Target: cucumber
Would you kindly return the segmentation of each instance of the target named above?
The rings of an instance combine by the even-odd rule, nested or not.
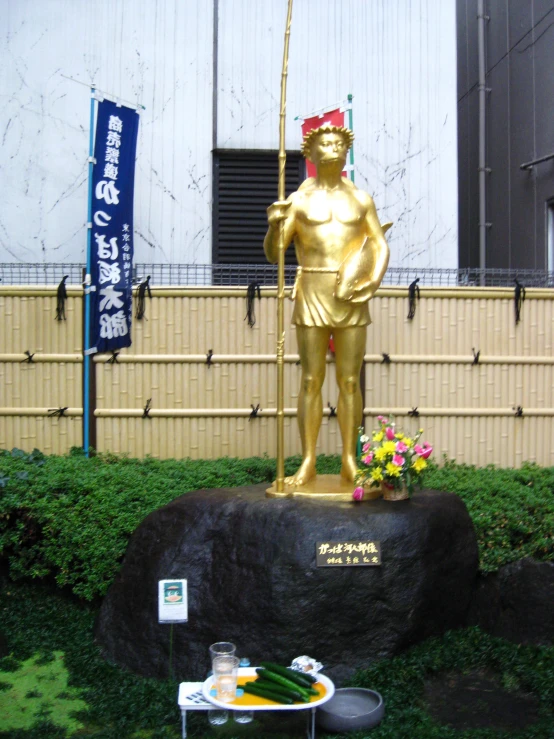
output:
[[[304,687],[311,687],[318,680],[307,673],[302,673],[279,665],[275,663],[267,662],[261,662],[261,666],[271,671],[298,683],[299,684]]]
[[[271,700],[278,703],[289,705],[293,704],[295,702],[291,699],[281,694],[272,692],[264,689],[256,687],[252,684],[245,684],[243,688],[245,692],[264,698]]]
[[[279,693],[291,698],[297,702],[309,702],[309,697],[302,693],[296,690],[289,689],[274,682],[258,678],[257,682],[251,683],[255,686]]]
[[[292,681],[276,673],[264,668],[256,668],[256,672],[263,678],[279,684],[292,690],[296,690],[307,697],[311,695],[318,695],[317,691],[316,691],[311,688],[300,686],[299,683]]]

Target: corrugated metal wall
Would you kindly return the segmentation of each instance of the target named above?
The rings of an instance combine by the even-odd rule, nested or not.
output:
[[[553,291],[528,289],[520,323],[515,325],[513,292],[503,289],[423,289],[413,320],[407,320],[408,304],[406,288],[383,288],[371,303],[373,323],[368,329],[365,410],[368,428],[373,426],[376,414],[394,412],[398,423],[411,432],[422,426],[440,458],[443,454],[462,462],[519,466],[525,459],[551,466],[554,448],[554,352],[551,328],[554,317]],[[245,289],[170,289],[156,289],[147,304],[145,321],[133,323],[134,344],[111,363],[105,355],[95,357],[97,396],[97,449],[136,456],[207,458],[275,454],[276,375],[274,361],[276,337],[276,291],[264,288],[261,300],[256,300],[256,326],[247,327]],[[78,290],[70,292],[66,322],[54,322],[55,291],[0,288],[0,316],[10,338],[0,354],[0,449],[13,446],[59,453],[81,443],[81,417],[48,418],[46,409],[69,406],[69,413],[81,414],[81,304]],[[295,416],[300,375],[293,327],[286,331],[286,455],[300,452]],[[325,413],[318,451],[332,454],[341,450],[337,419],[329,416],[329,407],[338,405],[332,356],[323,390]],[[36,353],[34,365],[22,362],[25,350]],[[249,420],[252,407],[260,405],[258,417]],[[287,326],[293,305],[287,300]],[[143,410],[149,400],[149,415],[143,418]],[[416,408],[419,418],[409,415]]]
[[[552,70],[554,63],[554,0],[486,0],[486,12],[489,19],[485,25],[486,47],[487,100],[486,165],[490,169],[486,185],[487,207],[486,221],[492,225],[487,232],[486,267],[553,269],[553,264],[547,265],[547,203],[554,198],[552,159],[523,172],[519,165],[554,153],[554,77]],[[460,267],[477,266],[479,262],[478,247],[479,197],[478,186],[478,85],[477,0],[457,0],[458,41],[459,205]]]

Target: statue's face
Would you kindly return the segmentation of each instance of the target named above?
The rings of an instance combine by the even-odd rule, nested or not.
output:
[[[347,150],[347,143],[343,135],[339,133],[334,132],[332,133],[323,133],[317,136],[312,144],[310,152],[310,159],[316,165],[340,161],[344,164],[346,162]]]

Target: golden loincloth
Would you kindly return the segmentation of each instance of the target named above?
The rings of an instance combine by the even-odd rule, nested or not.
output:
[[[325,271],[314,268],[298,268],[297,276],[291,297],[295,302],[292,319],[292,324],[313,327],[323,327],[340,328],[364,326],[371,323],[368,301],[356,304],[334,298],[337,274],[336,270]]]

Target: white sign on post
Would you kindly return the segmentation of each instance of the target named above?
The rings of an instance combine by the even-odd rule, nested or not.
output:
[[[178,580],[173,579],[169,580],[160,580],[158,583],[158,617],[159,623],[183,623],[188,621],[187,579],[182,579]]]

